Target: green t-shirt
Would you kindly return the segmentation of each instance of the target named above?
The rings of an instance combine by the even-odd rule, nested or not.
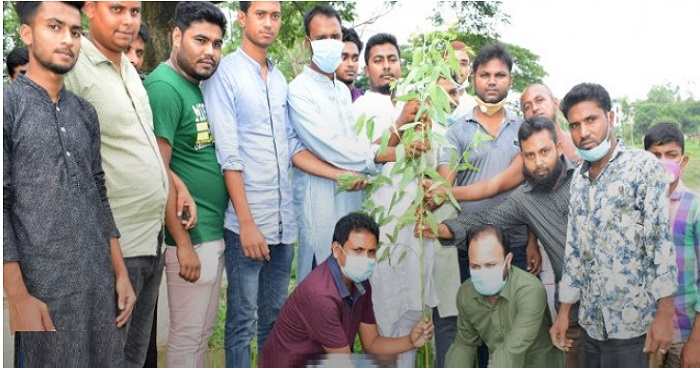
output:
[[[171,170],[180,177],[187,187],[197,206],[198,221],[196,227],[188,231],[193,245],[223,239],[223,229],[224,213],[227,205],[228,197],[223,177],[216,156],[213,138],[210,132],[208,119],[200,87],[190,82],[169,66],[162,63],[146,78],[144,85],[147,90],[153,115],[155,136],[167,139],[172,147],[170,166]],[[173,238],[166,229],[166,244],[175,245]]]

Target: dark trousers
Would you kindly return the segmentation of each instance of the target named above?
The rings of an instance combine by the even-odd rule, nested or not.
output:
[[[626,339],[611,339],[604,341],[599,341],[592,338],[582,329],[582,337],[579,356],[580,362],[580,367],[585,368],[648,368],[648,356],[642,350],[644,346],[646,335],[634,338]]]

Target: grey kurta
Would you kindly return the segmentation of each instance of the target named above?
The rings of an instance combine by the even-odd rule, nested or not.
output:
[[[123,366],[123,344],[115,322],[117,312],[113,270],[110,257],[109,238],[118,236],[107,198],[100,156],[100,130],[96,112],[90,104],[64,89],[59,94],[58,102],[53,104],[45,90],[21,74],[3,93],[3,262],[18,261],[29,293],[47,304],[57,333],[21,333],[25,366],[106,367]]]

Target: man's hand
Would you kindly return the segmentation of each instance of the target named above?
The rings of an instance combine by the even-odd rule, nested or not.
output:
[[[658,312],[657,313],[652,323],[651,327],[647,333],[643,352],[648,353],[656,353],[658,349],[661,354],[666,354],[669,350],[672,341],[673,331],[673,314],[668,315],[668,313]]]
[[[119,312],[116,319],[117,327],[122,328],[128,321],[133,311],[135,305],[136,297],[135,293],[129,279],[128,274],[125,273],[120,275],[115,275],[115,288],[117,296],[117,304]]]
[[[526,248],[527,266],[527,271],[534,275],[538,275],[540,273],[541,269],[542,258],[539,247],[535,241],[532,246],[529,242]]]
[[[191,196],[188,189],[180,179],[173,175],[174,180],[173,180],[176,190],[176,216],[181,219],[181,223],[187,231],[195,227],[198,219],[197,212],[197,207],[195,201]],[[187,214],[186,218],[182,215]]]
[[[178,244],[176,248],[179,267],[180,267],[179,276],[185,280],[185,281],[193,283],[197,281],[200,277],[201,265],[198,255],[191,244]]]
[[[681,368],[700,368],[700,341],[694,340],[690,337],[682,349],[680,358],[681,362]],[[700,321],[695,320],[694,324],[700,323]],[[696,319],[699,317],[696,315]]]
[[[450,230],[445,224],[441,223],[438,226],[438,234],[433,233],[431,229],[429,224],[421,225],[417,223],[414,228],[414,235],[417,237],[422,237],[430,239],[436,239],[434,238],[445,239],[452,239],[453,235]]]
[[[259,261],[265,260],[266,261],[270,261],[270,253],[268,245],[263,235],[257,226],[254,223],[246,225],[241,224],[240,231],[240,239],[244,254],[247,257]]]
[[[431,319],[425,318],[424,320],[417,323],[413,328],[409,336],[410,341],[413,347],[418,348],[423,347],[426,343],[426,342],[431,340],[434,328],[433,324]]]
[[[402,125],[411,123],[416,121],[416,116],[420,108],[420,102],[416,100],[412,100],[405,103],[399,116],[396,121],[395,126],[398,130]]]
[[[404,147],[406,157],[419,158],[423,154],[429,151],[432,148],[429,141],[414,140],[408,145]]]
[[[430,190],[434,183],[432,179],[425,179],[421,182],[424,188],[424,200],[425,208],[430,211],[441,206],[445,201],[448,197],[447,190],[448,190],[444,185],[440,185]]]
[[[566,333],[569,326],[569,321],[568,310],[566,314],[560,310],[554,323],[550,329],[550,337],[553,345],[557,348],[565,352],[569,351],[573,345],[573,339],[566,339]]]
[[[12,336],[17,331],[54,331],[55,329],[50,316],[47,305],[30,294],[26,293],[24,295],[13,298],[8,298],[8,302],[10,329]]]
[[[354,191],[363,190],[372,182],[360,174],[356,172],[352,171],[344,171],[335,176],[335,183],[346,191]]]

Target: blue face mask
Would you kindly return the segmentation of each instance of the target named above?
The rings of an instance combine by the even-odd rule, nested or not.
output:
[[[326,73],[334,73],[335,71],[342,62],[342,51],[344,47],[344,43],[338,40],[330,39],[324,39],[320,40],[314,40],[310,41],[313,54],[312,60],[317,67],[322,71]]]
[[[341,266],[341,270],[346,277],[356,283],[360,283],[369,279],[373,273],[376,263],[376,259],[371,259],[365,256],[354,256],[347,255],[342,247],[340,247],[341,250],[346,256],[345,266]]]
[[[503,276],[506,264],[504,260],[503,266],[499,268],[495,267],[491,268],[484,268],[476,270],[470,269],[471,280],[478,293],[485,296],[490,296],[498,294],[503,288],[506,282]]]
[[[577,148],[577,152],[580,157],[589,162],[596,162],[603,158],[608,153],[611,148],[611,144],[609,134],[609,124],[608,127],[605,140],[600,143],[596,147],[586,150]]]

